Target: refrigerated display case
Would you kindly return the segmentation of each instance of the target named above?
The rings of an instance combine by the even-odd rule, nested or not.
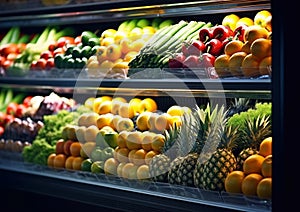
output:
[[[122,21],[135,18],[153,18],[157,17],[166,18],[208,21],[219,23],[224,15],[230,13],[253,16],[259,10],[271,10],[273,14],[272,77],[252,79],[203,79],[156,77],[149,79],[149,77],[129,79],[98,79],[65,75],[32,74],[24,77],[6,76],[0,77],[0,88],[13,88],[16,92],[20,91],[32,94],[46,95],[54,91],[62,96],[78,98],[79,102],[91,94],[130,97],[137,96],[155,98],[164,111],[172,104],[174,100],[184,102],[194,101],[204,103],[208,101],[222,101],[235,98],[248,98],[258,100],[262,102],[272,102],[272,132],[274,141],[274,162],[278,161],[280,156],[283,135],[282,120],[283,82],[280,76],[284,75],[283,56],[280,54],[284,35],[280,33],[284,25],[279,19],[277,11],[280,4],[273,1],[264,0],[226,1],[213,0],[203,1],[140,1],[136,0],[120,1],[74,1],[61,5],[51,5],[46,6],[40,2],[34,2],[28,1],[15,7],[8,4],[0,16],[0,28],[5,31],[13,25],[21,26],[30,33],[42,28],[47,25],[72,26],[80,32],[84,29],[105,29],[109,26],[117,26]],[[270,211],[274,209],[274,202],[251,198],[241,195],[231,195],[225,192],[203,190],[192,187],[172,185],[165,183],[146,181],[127,180],[115,176],[99,175],[87,172],[54,169],[29,163],[24,163],[19,153],[1,152],[0,170],[1,174],[1,186],[10,191],[19,192],[20,196],[28,194],[54,198],[67,201],[88,207],[100,207],[112,210],[134,211],[138,210],[169,211],[196,211],[200,210],[215,211]],[[276,181],[273,187],[274,191],[281,190]],[[280,178],[280,173],[274,172]]]

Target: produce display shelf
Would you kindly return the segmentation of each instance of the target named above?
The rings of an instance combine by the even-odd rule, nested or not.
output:
[[[201,0],[203,1],[181,2],[166,2],[162,3],[158,1],[152,1],[150,6],[147,1],[141,1],[137,4],[131,4],[130,1],[118,1],[117,4],[113,1],[110,3],[106,1],[93,4],[94,5],[84,4],[80,6],[71,5],[68,11],[67,5],[56,8],[52,8],[51,10],[40,10],[39,8],[35,11],[31,11],[31,9],[25,9],[18,13],[6,14],[0,16],[0,27],[11,27],[12,25],[27,26],[42,26],[52,24],[60,25],[84,23],[99,23],[103,22],[107,24],[107,20],[113,20],[115,21],[128,19],[128,17],[133,18],[144,17],[142,18],[165,17],[200,15],[235,12],[240,11],[240,12],[266,9],[270,9],[270,0],[245,0],[241,1],[227,0]],[[108,6],[103,6],[105,2]]]
[[[272,86],[271,79],[85,79],[81,78],[77,79],[71,78],[36,78],[4,77],[0,78],[0,85],[3,87],[11,87],[23,90],[29,90],[31,89],[44,91],[48,89],[60,93],[87,93],[91,94],[96,91],[103,94],[109,95],[113,95],[116,93],[123,95],[140,95],[163,96],[168,95],[177,96],[204,97],[224,97],[229,98],[238,97],[267,99],[271,99],[271,94]]]
[[[271,201],[262,200],[255,197],[247,197],[243,195],[231,194],[224,192],[209,191],[191,187],[187,187],[149,181],[130,180],[111,175],[90,173],[92,172],[75,171],[63,169],[54,169],[43,166],[23,162],[20,153],[16,153],[4,151],[0,151],[0,180],[4,182],[3,186],[11,186],[16,189],[39,193],[66,199],[110,207],[114,207],[113,209],[131,210],[137,207],[144,209],[151,207],[154,211],[164,209],[179,211],[190,211],[202,209],[206,211],[259,211],[263,212],[272,210]],[[118,204],[114,204],[116,200],[118,200]]]

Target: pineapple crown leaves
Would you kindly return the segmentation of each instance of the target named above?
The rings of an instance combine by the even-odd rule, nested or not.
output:
[[[209,117],[208,124],[208,128],[206,132],[205,131],[206,137],[206,138],[204,142],[204,146],[203,146],[200,154],[199,159],[201,163],[205,163],[210,157],[213,153],[215,151],[221,146],[225,146],[224,141],[224,137],[222,140],[223,134],[224,134],[227,120],[226,115],[227,111],[226,111],[224,106],[218,107],[220,106],[216,105],[212,112],[206,117]],[[226,142],[229,139],[225,139]]]
[[[165,146],[164,144],[163,150],[164,154],[165,154],[172,159],[171,160],[175,159],[176,157],[183,156],[187,155],[190,152],[194,145],[197,135],[198,130],[197,125],[193,124],[195,121],[193,118],[192,114],[186,113],[181,117],[183,124],[179,127],[176,126],[176,125],[165,131],[166,139]]]
[[[243,131],[244,136],[247,140],[251,147],[258,148],[263,139],[271,135],[271,116],[269,115],[259,115],[256,117],[252,118],[249,116],[247,117],[246,122],[246,127]]]

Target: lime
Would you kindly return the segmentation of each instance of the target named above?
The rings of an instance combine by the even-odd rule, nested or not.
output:
[[[83,161],[81,164],[81,170],[83,171],[87,171],[91,172],[91,167],[93,163],[93,161],[89,158],[88,158],[84,160]]]
[[[69,69],[75,68],[75,60],[73,58],[69,58],[67,61],[66,66],[66,68],[71,68]]]
[[[150,21],[147,19],[143,18],[139,20],[138,21],[136,25],[138,27],[142,28],[146,26],[149,26],[150,25]]]
[[[91,172],[94,173],[104,173],[104,162],[102,161],[96,161],[92,163],[91,168]]]
[[[72,53],[75,46],[74,44],[68,44],[66,47],[65,55],[73,54]]]

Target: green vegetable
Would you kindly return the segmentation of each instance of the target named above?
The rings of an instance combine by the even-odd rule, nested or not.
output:
[[[0,46],[6,44],[11,43],[13,36],[14,38],[16,33],[17,34],[19,30],[19,27],[18,26],[14,26],[12,27],[11,27],[4,37],[2,39],[0,43]]]

